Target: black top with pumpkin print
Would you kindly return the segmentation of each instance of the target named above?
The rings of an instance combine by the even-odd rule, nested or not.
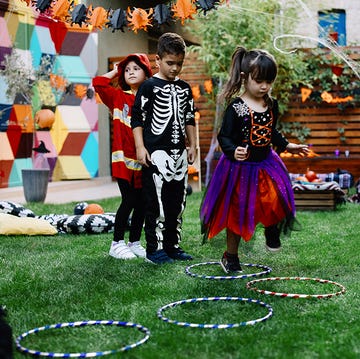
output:
[[[234,160],[234,155],[235,149],[239,146],[245,147],[248,146],[248,155],[246,161],[253,162],[259,162],[265,159],[273,144],[281,152],[285,150],[288,142],[276,128],[278,113],[278,105],[275,99],[272,109],[268,109],[263,112],[256,112],[250,109],[246,103],[240,98],[236,98],[227,108],[224,115],[222,125],[218,137],[219,143],[224,153],[229,159]]]

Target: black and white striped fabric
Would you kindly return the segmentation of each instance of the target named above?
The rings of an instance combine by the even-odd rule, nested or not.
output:
[[[35,214],[29,209],[24,208],[22,205],[14,202],[8,201],[0,201],[0,213],[3,213],[12,215],[20,217],[35,217]]]
[[[56,226],[59,233],[66,233],[77,234],[84,233],[93,234],[106,233],[113,232],[114,228],[115,218],[115,214],[85,214],[83,215],[78,215],[68,216],[57,221]]]

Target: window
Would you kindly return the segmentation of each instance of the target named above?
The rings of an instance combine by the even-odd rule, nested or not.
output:
[[[319,37],[322,39],[326,39],[329,35],[341,46],[346,46],[346,15],[345,10],[337,9],[330,9],[332,10],[321,11],[320,10],[318,14],[319,18],[320,32]]]

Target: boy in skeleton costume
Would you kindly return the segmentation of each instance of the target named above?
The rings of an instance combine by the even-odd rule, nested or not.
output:
[[[182,216],[185,207],[188,163],[192,163],[195,159],[195,132],[194,105],[190,85],[177,77],[181,70],[185,55],[185,44],[183,39],[175,33],[165,33],[159,38],[156,62],[159,72],[141,85],[136,97],[131,120],[134,135],[137,154],[137,158],[143,167],[143,191],[145,199],[145,232],[147,245],[146,252],[147,261],[157,264],[168,263],[178,260],[191,260],[191,256],[183,251],[179,246],[181,238]],[[186,149],[185,135],[190,148]]]

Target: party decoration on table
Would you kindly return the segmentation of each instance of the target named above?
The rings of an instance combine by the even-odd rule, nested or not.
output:
[[[344,286],[336,282],[322,279],[318,278],[298,277],[273,277],[269,278],[263,278],[250,281],[245,285],[247,289],[255,291],[259,293],[273,296],[277,296],[285,298],[297,298],[295,299],[304,298],[306,299],[311,298],[322,299],[340,295],[345,293],[346,290]],[[261,282],[266,282],[268,281],[309,281],[317,283],[326,284],[330,284],[339,287],[340,289],[338,292],[321,294],[306,294],[284,293],[259,289],[253,286],[254,285]]]
[[[88,321],[82,321],[62,323],[47,325],[27,331],[16,338],[16,347],[20,352],[36,356],[64,358],[86,358],[103,356],[127,351],[143,344],[149,339],[150,335],[149,329],[139,324],[130,322],[109,320],[92,320]],[[76,327],[97,326],[97,325],[114,326],[135,328],[144,333],[144,337],[138,341],[121,347],[116,349],[92,352],[70,353],[66,353],[46,352],[27,348],[21,345],[21,341],[26,337],[32,334],[36,334],[43,331],[54,329],[58,329],[67,327],[72,328]]]
[[[225,329],[241,327],[242,326],[253,325],[257,323],[262,322],[270,318],[273,314],[273,310],[271,306],[261,301],[249,298],[235,297],[203,297],[201,298],[194,298],[182,300],[168,304],[160,308],[157,313],[158,318],[168,323],[173,324],[184,327],[198,328],[213,329]],[[197,323],[183,322],[175,320],[170,319],[164,316],[163,312],[168,309],[171,308],[188,303],[205,302],[218,302],[220,301],[234,301],[232,302],[240,301],[248,303],[252,303],[264,307],[268,309],[268,313],[263,317],[256,319],[248,321],[243,321],[238,323],[220,324],[219,323],[213,324]]]
[[[217,265],[221,266],[220,262],[214,262],[207,262],[195,264],[189,266],[185,268],[185,273],[189,275],[189,276],[201,278],[205,279],[222,280],[247,279],[248,278],[260,276],[265,275],[271,272],[273,270],[269,267],[264,265],[247,263],[241,263],[241,266],[246,267],[252,267],[259,268],[263,269],[263,271],[255,273],[246,274],[230,275],[223,276],[209,275],[195,274],[197,273],[192,272],[192,269],[196,267],[212,265]]]

